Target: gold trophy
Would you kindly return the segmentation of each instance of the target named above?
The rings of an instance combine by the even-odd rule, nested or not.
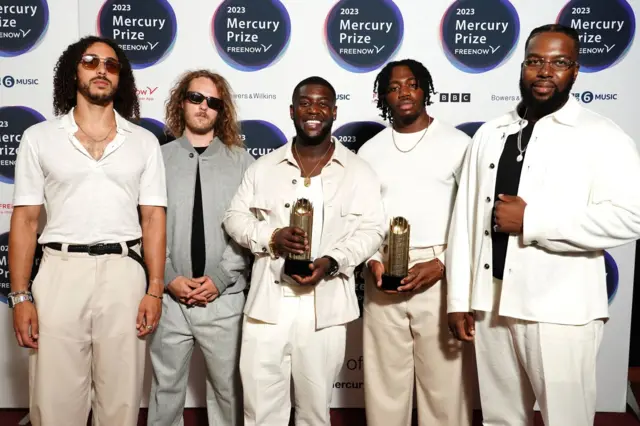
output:
[[[297,254],[289,253],[285,259],[284,268],[284,274],[290,276],[297,275],[301,277],[311,276],[312,271],[309,267],[313,262],[311,258],[312,235],[313,223],[313,216],[314,212],[312,203],[308,200],[304,198],[300,198],[292,205],[290,216],[290,226],[302,229],[306,234],[310,248],[301,254]]]
[[[385,266],[385,272],[382,276],[382,283],[381,288],[384,290],[397,290],[401,285],[401,281],[408,275],[409,263],[410,233],[410,226],[408,222],[405,218],[399,216],[391,219],[388,237],[388,243],[384,250],[388,254]]]

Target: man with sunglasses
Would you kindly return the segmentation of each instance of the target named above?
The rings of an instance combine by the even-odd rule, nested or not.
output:
[[[580,105],[570,92],[578,73],[579,37],[574,29],[559,25],[546,25],[533,30],[526,41],[520,80],[521,101],[513,111],[483,125],[475,135],[464,164],[450,231],[447,265],[449,327],[459,340],[474,341],[484,425],[526,426],[533,424],[534,404],[537,399],[545,425],[581,426],[593,424],[596,407],[596,360],[608,311],[604,250],[632,242],[640,237],[640,187],[629,182],[640,182],[640,158],[633,140],[610,120]]]
[[[13,215],[11,219],[9,261],[11,283],[10,306],[14,308],[14,327],[19,345],[33,349],[30,355],[30,422],[37,426],[71,425],[84,426],[91,408],[95,424],[132,426],[137,424],[143,381],[146,336],[154,331],[160,318],[164,285],[166,192],[164,166],[158,140],[148,131],[130,122],[140,115],[132,69],[123,51],[111,40],[90,36],[70,45],[57,62],[54,78],[54,112],[57,118],[32,126],[24,132],[16,162]],[[47,222],[38,241],[45,249],[34,283],[29,285],[42,204],[46,204]]]
[[[190,359],[196,341],[202,350],[206,368],[206,394],[208,421],[209,425],[234,426],[242,423],[242,397],[238,366],[242,312],[245,300],[246,272],[249,265],[249,255],[223,231],[221,222],[223,215],[238,187],[246,168],[254,161],[241,142],[230,88],[224,77],[206,70],[185,72],[174,86],[166,106],[166,121],[169,132],[178,139],[162,146],[167,176],[168,207],[167,212],[167,256],[165,268],[165,282],[168,295],[163,301],[163,317],[150,341],[150,352],[153,371],[148,420],[148,426],[170,426],[181,423],[186,396]]]
[[[347,324],[359,317],[354,277],[355,268],[374,253],[382,243],[385,226],[379,182],[371,167],[330,135],[337,114],[336,93],[332,85],[321,77],[309,77],[294,87],[290,113],[297,135],[282,147],[260,158],[248,168],[224,218],[224,226],[234,240],[251,251],[255,260],[244,319],[240,365],[243,386],[245,426],[289,424],[292,403],[290,391],[293,380],[296,425],[330,426],[330,407],[334,383],[344,362]],[[313,222],[310,236],[290,223],[290,212],[299,198],[307,199],[313,206]],[[305,274],[285,273],[285,259],[290,254],[300,254],[306,250],[312,257]]]

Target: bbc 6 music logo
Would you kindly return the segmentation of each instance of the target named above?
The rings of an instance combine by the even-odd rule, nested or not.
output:
[[[38,112],[30,108],[22,106],[9,106],[5,107],[0,107],[0,182],[13,184],[16,158],[23,133],[29,127],[45,120],[45,118]]]
[[[345,124],[335,130],[333,134],[342,144],[356,154],[361,146],[365,144],[367,141],[375,136],[385,128],[384,125],[376,122],[366,121],[359,121]]]
[[[46,0],[2,0],[0,3],[0,57],[14,57],[25,53],[33,49],[42,39],[48,27],[49,19],[49,10]]]
[[[332,58],[343,68],[349,71],[359,73],[372,71],[382,66],[394,56],[402,43],[404,32],[404,22],[402,14],[396,4],[390,0],[340,0],[328,13],[325,23],[325,37],[328,49]]]
[[[520,23],[517,11],[508,0],[491,0],[473,1],[457,0],[446,11],[441,22],[441,42],[445,55],[452,64],[460,70],[469,73],[481,73],[494,69],[507,61],[513,53],[518,41],[520,33]]]
[[[268,67],[277,61],[287,48],[291,33],[291,24],[289,15],[283,4],[278,0],[262,0],[258,2],[249,2],[245,0],[225,0],[216,10],[213,17],[211,27],[213,42],[221,58],[229,65],[241,71],[255,71]]]
[[[134,69],[143,69],[158,63],[170,52],[175,40],[177,29],[176,17],[172,8],[167,0],[107,0],[99,11],[98,20],[98,33],[102,36],[112,39],[124,50]]]
[[[11,292],[10,285],[10,281],[8,261],[9,232],[0,234],[0,302],[7,303],[9,293]],[[38,271],[42,257],[42,247],[37,243],[33,261],[30,282],[33,282]]]
[[[240,122],[241,130],[241,139],[245,146],[247,151],[256,159],[277,149],[286,144],[287,138],[280,129],[271,123],[261,120],[244,120]]]
[[[636,27],[635,16],[632,8],[626,0],[572,0],[565,5],[558,15],[557,22],[575,29],[578,33],[580,42],[579,60],[581,72],[597,72],[610,67],[621,61],[627,53],[633,41]]]

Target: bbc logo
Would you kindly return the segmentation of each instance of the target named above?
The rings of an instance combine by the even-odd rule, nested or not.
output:
[[[471,101],[471,97],[470,93],[439,93],[440,101],[446,103],[450,102],[455,103],[464,102],[462,103],[467,103]]]

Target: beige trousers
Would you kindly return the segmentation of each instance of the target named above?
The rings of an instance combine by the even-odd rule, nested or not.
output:
[[[414,293],[389,295],[377,289],[367,268],[365,268],[365,295],[363,321],[364,380],[367,426],[409,426],[411,422],[414,388],[415,384],[418,424],[422,426],[471,426],[473,403],[473,386],[475,379],[472,362],[466,356],[472,354],[472,348],[466,348],[449,334],[446,313],[446,289],[444,281],[439,281],[431,287]],[[444,247],[410,250],[410,266],[431,260],[438,256],[442,260]]]
[[[345,353],[346,325],[341,325],[315,330],[315,298],[313,293],[297,296],[289,292],[283,299],[277,324],[268,324],[245,316],[243,325],[240,366],[244,396],[244,426],[289,426],[291,407],[291,380],[293,385],[295,420],[295,426],[331,426],[330,407],[333,391],[333,385],[343,365]]]
[[[139,304],[146,291],[145,274],[140,265],[132,259],[123,255],[90,256],[83,253],[68,253],[45,248],[39,271],[32,286],[39,322],[39,349],[30,353],[30,418],[33,426],[86,426],[89,409],[93,409],[93,425],[98,426],[137,426],[143,382],[145,347],[145,341],[137,337],[136,318]],[[138,246],[129,249],[140,250]]]

